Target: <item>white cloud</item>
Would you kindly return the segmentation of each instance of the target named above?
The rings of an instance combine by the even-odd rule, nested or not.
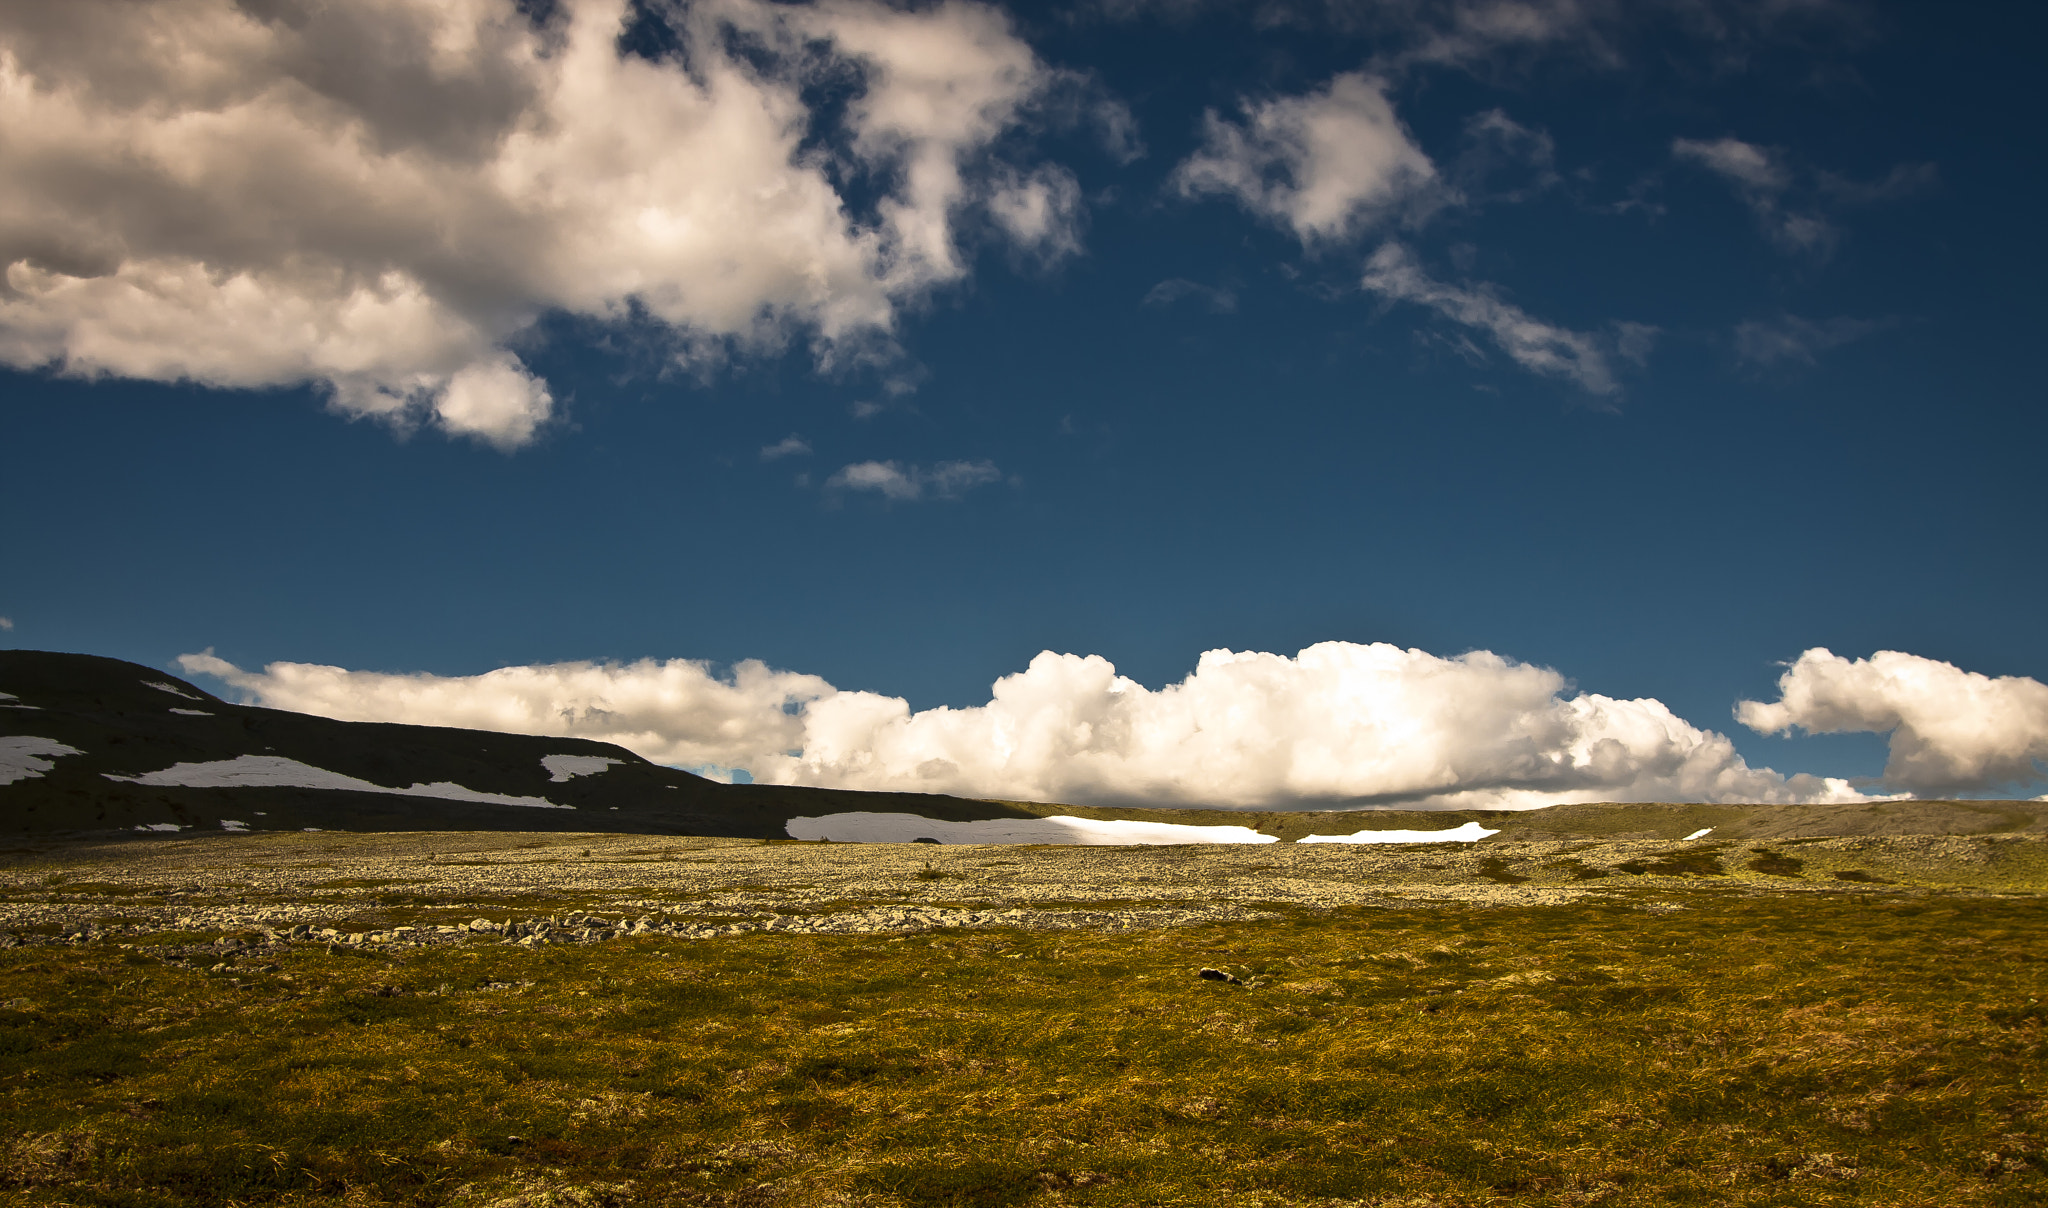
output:
[[[944,461],[927,468],[913,465],[906,467],[895,461],[869,461],[850,464],[837,471],[825,484],[826,488],[874,492],[892,500],[907,502],[931,496],[942,499],[956,499],[975,487],[1001,481],[1002,475],[993,462],[984,459],[975,461]]]
[[[1769,194],[1780,193],[1790,185],[1790,175],[1768,150],[1730,137],[1711,141],[1680,138],[1673,141],[1672,152],[1678,158],[1692,160],[1716,172],[1743,188]]]
[[[1055,165],[1046,165],[1027,175],[1009,171],[999,178],[987,201],[991,217],[1016,248],[1047,264],[1078,253],[1082,210],[1079,183],[1070,171]]]
[[[1698,163],[1728,181],[1752,212],[1767,237],[1783,251],[1827,255],[1839,238],[1838,230],[1819,214],[1787,210],[1783,199],[1794,178],[1777,152],[1730,137],[1713,140],[1675,139],[1671,151],[1677,159]]]
[[[0,631],[11,631],[15,626],[12,620],[6,617],[0,617]]]
[[[1735,715],[1742,724],[1764,733],[1782,733],[1798,727],[1811,733],[1868,732],[1889,734],[1889,755],[1883,778],[1889,785],[1921,795],[1972,791],[2040,781],[2048,754],[2048,686],[2027,676],[1992,677],[1965,671],[1949,663],[1895,651],[1879,651],[1867,659],[1848,660],[1818,647],[1806,651],[1779,677],[1779,702],[1741,701]]]
[[[800,435],[793,433],[777,443],[763,447],[760,451],[761,461],[771,461],[790,456],[806,456],[812,453],[812,447]]]
[[[1430,277],[1404,245],[1389,242],[1370,258],[1361,285],[1386,299],[1420,304],[1459,324],[1481,331],[1517,364],[1532,372],[1564,379],[1593,394],[1612,395],[1620,390],[1608,358],[1609,346],[1618,342],[1544,322],[1501,298],[1493,285],[1482,283],[1462,288]],[[1632,360],[1642,360],[1654,330],[1640,324],[1622,325],[1617,350]]]
[[[1786,314],[1771,320],[1746,321],[1737,325],[1733,332],[1735,354],[1739,362],[1764,368],[1790,364],[1814,365],[1821,353],[1853,342],[1889,326],[1883,322],[1840,317],[1817,321]]]
[[[619,51],[626,0],[561,0],[540,28],[511,0],[363,0],[359,3],[70,0],[0,8],[0,364],[225,387],[317,384],[340,412],[409,427],[425,423],[509,449],[529,440],[554,411],[553,395],[510,350],[541,314],[560,310],[602,322],[638,314],[665,326],[690,356],[809,340],[828,363],[887,351],[902,304],[965,274],[956,231],[967,207],[989,205],[997,227],[1040,256],[1073,251],[1080,205],[1070,177],[1004,165],[989,150],[1053,78],[994,7],[958,0],[907,12],[866,0],[793,5],[747,0],[663,7],[686,54],[657,62]],[[838,128],[805,108],[802,88],[825,73],[859,81]],[[842,197],[835,173],[857,177],[868,211]]]
[[[250,674],[206,654],[180,659],[187,671],[218,675],[260,704],[357,720],[383,720],[595,738],[618,743],[661,763],[747,769],[758,782],[919,791],[1084,804],[1210,805],[1237,808],[1350,803],[1443,808],[1529,807],[1566,801],[1633,800],[1799,801],[1857,799],[1844,782],[1749,768],[1725,736],[1693,727],[1656,700],[1619,700],[1585,692],[1567,697],[1563,676],[1481,651],[1449,659],[1381,644],[1324,643],[1294,656],[1211,650],[1184,681],[1153,691],[1122,676],[1104,658],[1041,653],[1026,670],[996,682],[987,705],[912,712],[902,699],[835,688],[822,680],[743,662],[723,681],[703,663],[568,664],[508,668],[472,677],[386,675],[282,662]]]
[[[1357,72],[1335,75],[1321,90],[1300,96],[1243,102],[1243,123],[1207,113],[1202,147],[1174,170],[1173,184],[1185,196],[1217,194],[1232,196],[1252,212],[1291,229],[1304,244],[1345,239],[1406,209],[1426,208],[1438,179],[1433,164],[1411,139],[1385,96],[1386,81]]]
[[[728,679],[715,676],[707,663],[679,660],[608,664],[581,662],[505,668],[469,677],[379,674],[311,664],[272,663],[259,672],[247,672],[208,653],[179,657],[185,672],[215,676],[265,706],[348,720],[392,721],[527,734],[588,738],[618,744],[660,764],[746,766],[762,756],[802,746],[802,721],[791,710],[836,690],[820,678],[772,670],[755,660],[738,663]]]

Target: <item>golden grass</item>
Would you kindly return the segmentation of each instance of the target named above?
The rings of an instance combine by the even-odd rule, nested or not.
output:
[[[914,1205],[2024,1205],[2048,1201],[2044,1098],[2048,920],[2038,899],[1857,899],[1846,894],[1759,898],[1717,893],[1711,880],[1694,892],[1561,907],[1358,911],[1148,933],[959,932],[857,937],[760,934],[701,942],[646,940],[534,951],[491,945],[416,951],[399,958],[311,947],[211,974],[95,945],[0,952],[0,1202],[12,1204]],[[1243,985],[1198,979],[1204,965],[1230,970]]]

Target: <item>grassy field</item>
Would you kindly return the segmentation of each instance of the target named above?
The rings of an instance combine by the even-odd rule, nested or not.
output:
[[[899,937],[757,934],[695,942],[655,939],[533,950],[491,944],[386,954],[314,946],[209,972],[103,944],[0,951],[0,1204],[904,1205],[2037,1205],[2048,1201],[2047,1075],[2048,915],[2038,898],[1745,896],[1699,888],[1551,907],[1305,910],[1276,921],[1108,935],[1083,932],[929,932]]]

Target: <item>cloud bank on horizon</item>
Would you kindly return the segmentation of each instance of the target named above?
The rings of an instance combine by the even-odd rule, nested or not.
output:
[[[1211,650],[1185,680],[1154,690],[1119,675],[1105,658],[1043,652],[1023,671],[997,681],[987,705],[912,711],[905,701],[743,661],[724,679],[704,662],[568,663],[510,668],[467,677],[384,674],[282,662],[251,673],[209,654],[182,656],[185,671],[221,678],[255,703],[342,719],[472,727],[613,741],[659,763],[748,771],[760,782],[1103,805],[1209,805],[1233,808],[1382,805],[1412,808],[1516,808],[1599,800],[1821,802],[1865,799],[1848,781],[1750,767],[1724,735],[1692,725],[1658,701],[1573,693],[1560,673],[1479,651],[1449,658],[1389,645],[1325,642],[1290,656]],[[1855,663],[1815,648],[1787,667],[1778,703],[1742,702],[1738,718],[1757,730],[1870,731],[1892,736],[1885,788],[1917,794],[1981,790],[2040,780],[2048,749],[2048,686],[2020,677],[1990,679],[1937,661],[1889,651]]]

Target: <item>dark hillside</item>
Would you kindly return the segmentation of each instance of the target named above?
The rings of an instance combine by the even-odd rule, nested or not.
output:
[[[586,740],[395,724],[350,722],[228,703],[180,679],[141,665],[88,655],[0,650],[0,823],[13,834],[180,828],[283,830],[554,830],[781,838],[788,817],[851,810],[893,810],[960,819],[1023,816],[1023,811],[997,804],[913,795],[725,785],[651,762],[615,745]],[[219,764],[249,757],[270,761],[252,770],[279,780],[278,761],[289,760],[328,777],[283,771],[282,779],[365,781],[389,792],[267,783],[211,786],[139,783],[110,777],[161,778],[177,764]],[[541,762],[557,755],[615,762],[563,779]],[[531,803],[451,799],[497,795]]]

